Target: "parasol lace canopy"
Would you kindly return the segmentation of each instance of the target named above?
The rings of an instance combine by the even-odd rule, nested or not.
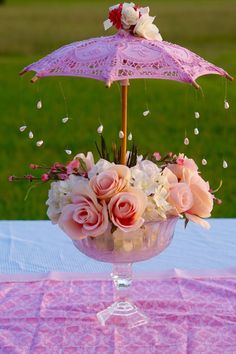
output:
[[[230,75],[222,69],[208,62],[196,54],[187,49],[175,44],[164,41],[149,40],[134,36],[122,30],[112,36],[100,37],[73,43],[62,47],[36,62],[31,64],[22,70],[21,74],[31,71],[36,72],[36,76],[33,81],[38,78],[50,76],[74,76],[90,78],[104,81],[108,87],[115,81],[119,81],[144,78],[149,79],[160,79],[171,80],[193,84],[197,88],[199,87],[195,80],[201,76],[209,74],[216,74],[231,79]]]

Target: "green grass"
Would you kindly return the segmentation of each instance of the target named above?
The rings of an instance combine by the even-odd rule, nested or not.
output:
[[[105,89],[102,82],[87,79],[69,78],[46,78],[34,85],[28,83],[33,73],[19,79],[18,73],[24,66],[36,60],[56,48],[70,42],[103,34],[102,22],[106,17],[108,4],[113,2],[103,1],[96,2],[88,1],[44,1],[38,2],[13,0],[0,7],[0,103],[1,121],[0,138],[1,156],[0,219],[44,219],[46,209],[44,205],[47,195],[47,185],[42,185],[31,192],[27,201],[23,201],[30,184],[22,182],[9,185],[6,177],[11,174],[22,175],[29,172],[28,165],[33,162],[50,164],[55,161],[65,162],[68,158],[64,152],[64,148],[70,148],[74,153],[91,150],[95,151],[94,142],[97,138],[96,128],[102,122],[105,128],[104,133],[109,141],[116,139],[120,126],[120,88],[115,83],[110,90]],[[144,80],[132,81],[129,96],[129,129],[143,152],[158,150],[164,153],[170,151],[181,151],[195,158],[199,164],[204,156],[208,161],[208,165],[201,168],[204,177],[211,182],[212,187],[217,187],[221,178],[224,184],[218,195],[225,202],[213,212],[215,217],[236,217],[236,184],[235,180],[236,162],[235,133],[235,110],[236,93],[235,84],[228,83],[228,99],[232,105],[230,111],[224,111],[225,79],[213,76],[198,79],[203,89],[204,97],[190,86],[173,82],[154,80],[146,81],[146,91]],[[236,3],[232,1],[163,1],[148,1],[153,14],[157,14],[157,22],[165,39],[187,47],[219,66],[223,67],[234,76],[236,71],[235,24]],[[35,139],[31,142],[27,137],[27,133],[19,133],[18,128],[25,123],[35,132]],[[201,134],[197,137],[192,133],[196,123],[193,114],[196,109],[202,113],[198,125]],[[146,108],[147,102],[152,113],[148,118],[143,118],[142,113]],[[61,118],[67,115],[67,106],[69,115],[72,119],[65,126],[61,122]],[[185,129],[190,139],[190,144],[187,148],[183,144]],[[42,138],[46,144],[40,149],[35,147],[35,141]],[[43,109],[39,112],[35,107],[38,99],[42,99]],[[228,170],[223,170],[221,161],[225,158],[229,164]],[[65,103],[59,86],[62,86],[66,99]]]

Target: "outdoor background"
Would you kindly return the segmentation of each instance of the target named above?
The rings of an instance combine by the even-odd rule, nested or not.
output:
[[[104,35],[103,22],[107,17],[108,7],[118,1],[93,1],[7,0],[0,7],[0,160],[1,164],[0,185],[0,219],[45,219],[48,184],[41,185],[31,191],[26,202],[24,198],[30,186],[28,182],[23,182],[10,184],[7,179],[8,175],[23,175],[31,172],[27,166],[31,163],[46,164],[50,165],[56,161],[65,162],[69,159],[63,150],[71,149],[74,154],[91,150],[95,151],[94,141],[98,139],[96,130],[101,121],[104,126],[104,134],[109,142],[116,140],[120,126],[120,90],[118,85],[114,84],[111,89],[105,89],[104,84],[95,80],[78,78],[46,78],[32,86],[29,82],[34,73],[27,74],[23,79],[18,74],[23,67],[65,44],[87,38]],[[210,181],[212,188],[217,188],[222,178],[223,186],[217,196],[223,200],[223,205],[215,207],[214,217],[236,217],[236,138],[236,85],[214,75],[198,79],[203,91],[203,95],[189,85],[167,81],[155,80],[144,81],[140,80],[131,82],[129,98],[129,128],[143,153],[159,151],[163,154],[170,151],[183,152],[197,160],[203,176]],[[236,28],[235,24],[236,10],[236,1],[224,0],[220,1],[210,0],[168,0],[150,1],[138,1],[141,6],[149,5],[151,9],[151,15],[157,15],[156,22],[164,39],[187,47],[216,65],[221,66],[233,76],[236,76]],[[223,107],[226,88],[231,109],[226,112]],[[191,144],[187,147],[183,144],[186,129]],[[151,112],[150,116],[144,118],[141,113],[146,110],[147,103]],[[36,110],[36,104],[39,99],[43,100],[43,110]],[[45,140],[44,146],[40,148],[35,147],[36,140]],[[65,126],[60,120],[68,114],[71,119]],[[197,122],[200,133],[199,137],[192,134]],[[21,134],[18,128],[23,125],[28,125],[28,130]],[[34,132],[35,138],[31,141],[27,135],[30,129]],[[225,170],[222,167],[223,159],[228,160],[229,168]],[[194,111],[199,111],[202,117],[197,121],[194,117]],[[208,160],[207,166],[201,166],[202,157]],[[105,34],[113,34],[112,29]],[[66,99],[63,98],[62,88]]]

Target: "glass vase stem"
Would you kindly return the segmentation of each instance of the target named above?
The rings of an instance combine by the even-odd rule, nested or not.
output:
[[[113,264],[113,269],[111,275],[113,281],[115,292],[115,301],[126,301],[130,300],[130,288],[132,284],[132,264],[130,263],[126,263],[118,264],[120,263],[116,264]]]
[[[118,326],[126,327],[131,328],[146,324],[148,322],[148,318],[134,305],[130,299],[130,293],[132,281],[132,263],[118,263],[113,265],[113,270],[111,274],[114,286],[115,294],[114,292],[115,301],[112,305],[97,314],[97,317],[100,323],[104,326],[108,323]]]

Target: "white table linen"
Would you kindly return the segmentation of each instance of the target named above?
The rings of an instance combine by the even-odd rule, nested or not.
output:
[[[84,273],[109,272],[111,268],[110,264],[99,262],[89,258],[78,251],[73,245],[70,239],[56,226],[52,225],[50,221],[0,221],[0,273],[22,273],[35,272],[39,273],[50,272],[77,272]],[[226,269],[236,266],[236,219],[210,219],[211,228],[209,231],[201,228],[201,227],[190,222],[185,231],[183,221],[180,220],[177,225],[173,241],[169,247],[162,254],[147,261],[136,263],[133,270],[145,272],[157,272],[172,269],[196,270],[207,269]]]

